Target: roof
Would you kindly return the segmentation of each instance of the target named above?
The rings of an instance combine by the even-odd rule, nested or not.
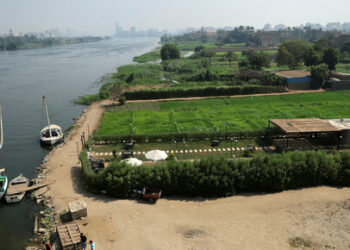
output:
[[[341,131],[341,129],[334,126],[330,123],[328,121],[322,120],[318,118],[309,118],[305,119],[271,119],[270,122],[271,122],[277,126],[286,133],[302,133],[323,132],[336,132]]]
[[[310,77],[311,75],[312,74],[308,71],[300,70],[290,70],[288,71],[279,71],[275,73],[277,75],[286,78],[297,78]]]
[[[342,130],[350,130],[350,119],[348,118],[344,118],[346,119],[334,119],[328,120],[329,123],[335,127],[336,127]]]

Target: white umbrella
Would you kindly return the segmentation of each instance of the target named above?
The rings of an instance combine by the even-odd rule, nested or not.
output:
[[[134,158],[129,158],[122,161],[127,162],[125,163],[130,164],[132,166],[140,166],[142,165],[142,161],[138,159]]]
[[[153,150],[148,152],[145,154],[145,156],[148,160],[155,161],[165,160],[168,156],[166,152],[165,151],[157,150]]]

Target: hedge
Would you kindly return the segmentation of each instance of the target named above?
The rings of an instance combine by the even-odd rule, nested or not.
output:
[[[142,90],[129,92],[125,92],[124,94],[127,100],[138,100],[161,99],[171,98],[192,97],[197,97],[220,96],[243,95],[251,94],[272,93],[278,93],[285,92],[285,88],[281,86],[246,86],[240,87],[209,87],[203,88],[181,89],[171,89],[149,90]]]
[[[183,162],[171,161],[149,166],[133,167],[120,162],[113,162],[105,169],[97,174],[93,173],[87,157],[87,153],[83,150],[81,157],[84,178],[89,188],[93,190],[104,191],[107,195],[118,198],[128,198],[134,189],[145,187],[161,189],[163,194],[167,196],[179,195],[186,196],[219,197],[228,196],[243,192],[277,192],[282,190],[323,185],[350,186],[350,152],[327,153],[322,151],[291,152],[280,154],[271,154],[264,156],[256,156],[249,160],[233,160],[221,158],[209,158],[204,160],[192,162]]]
[[[163,134],[137,135],[96,135],[96,133],[93,137],[94,142],[103,141],[108,141],[108,143],[120,143],[124,141],[128,140],[132,137],[133,140],[138,143],[149,142],[153,142],[160,141],[167,142],[175,140],[178,141],[186,140],[199,141],[209,138],[226,139],[226,134],[228,138],[229,137],[244,138],[254,138],[266,136],[266,132],[262,130],[258,130],[256,131],[237,131],[231,132],[233,131],[223,132],[212,132],[190,133]],[[270,135],[274,135],[277,131],[270,129]]]

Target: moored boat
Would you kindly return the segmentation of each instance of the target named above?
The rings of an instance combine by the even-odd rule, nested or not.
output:
[[[50,120],[49,118],[47,105],[46,98],[47,97],[43,96],[43,102],[45,109],[46,116],[47,120],[48,126],[44,127],[40,132],[40,141],[42,144],[49,145],[54,145],[59,143],[63,140],[64,136],[61,127],[55,124],[50,124]]]
[[[0,169],[0,200],[2,199],[6,192],[8,184],[8,179],[5,172],[5,169]]]
[[[20,175],[15,178],[9,182],[8,189],[16,189],[20,190],[28,187],[29,185],[29,179],[20,174]],[[23,198],[25,194],[25,190],[24,192],[13,193],[9,194],[8,191],[5,195],[5,199],[7,203],[15,203],[20,202]]]

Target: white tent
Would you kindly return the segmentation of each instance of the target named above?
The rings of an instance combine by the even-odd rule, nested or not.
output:
[[[153,150],[148,152],[145,154],[146,159],[153,161],[158,161],[165,160],[168,156],[166,152],[165,151],[157,150]]]
[[[125,163],[130,164],[132,166],[140,166],[142,165],[142,161],[138,159],[134,158],[129,158],[122,161],[127,162]]]

